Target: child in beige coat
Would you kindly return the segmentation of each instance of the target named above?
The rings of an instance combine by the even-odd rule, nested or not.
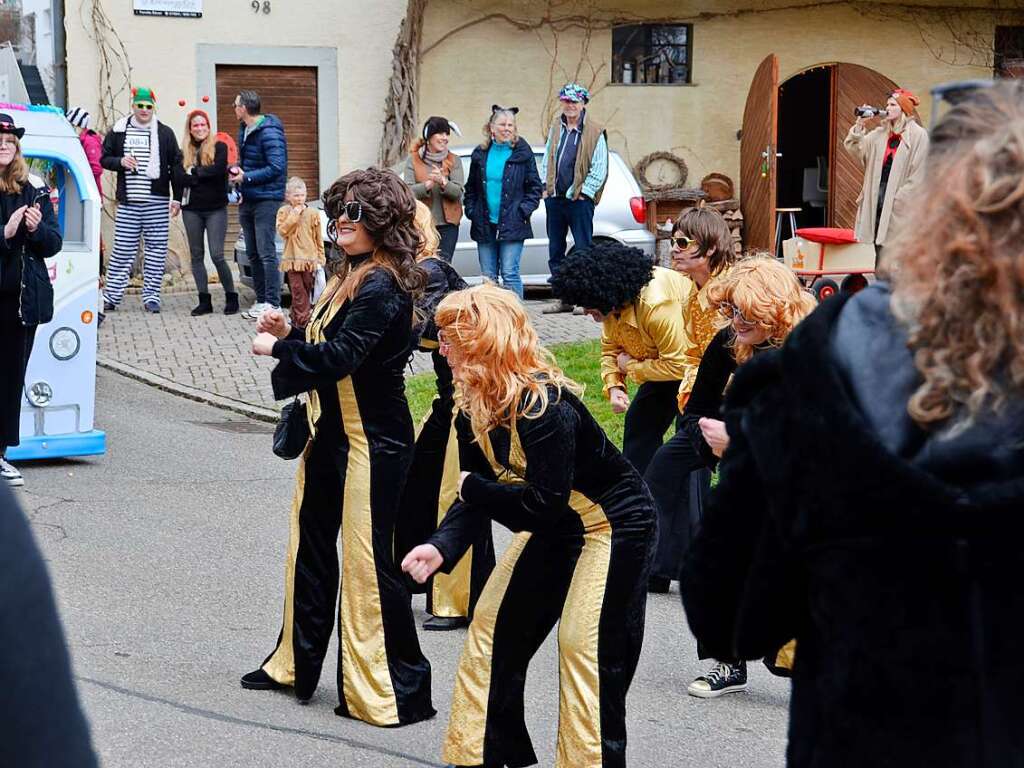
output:
[[[309,320],[312,307],[312,297],[317,269],[325,265],[326,260],[321,230],[319,211],[306,205],[307,193],[306,185],[300,177],[292,177],[287,181],[285,193],[286,202],[278,211],[276,221],[277,230],[284,239],[284,247],[281,270],[285,272],[291,295],[291,307],[290,318],[293,326],[304,328]]]

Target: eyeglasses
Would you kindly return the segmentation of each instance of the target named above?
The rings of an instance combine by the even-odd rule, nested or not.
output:
[[[154,110],[154,105],[150,104],[137,103],[137,104],[132,105],[137,109],[148,111]]]
[[[693,238],[685,236],[675,236],[671,238],[672,246],[680,250],[685,250],[692,245],[697,245],[698,241]]]
[[[739,320],[741,324],[749,326],[757,325],[757,321],[748,319],[739,307],[732,303],[724,303],[719,306],[719,312],[726,318]]]
[[[442,355],[447,356],[451,349],[451,344],[447,339],[444,331],[439,329],[438,334],[439,351]]]

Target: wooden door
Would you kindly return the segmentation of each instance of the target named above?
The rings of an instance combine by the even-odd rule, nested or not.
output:
[[[749,90],[744,112],[741,139],[741,209],[743,214],[745,231],[744,247],[773,251],[775,232],[776,171],[778,94],[779,77],[777,56],[772,54],[762,61],[755,73]]]
[[[873,70],[859,65],[847,63],[837,63],[832,67],[831,130],[828,207],[828,219],[830,226],[853,229],[858,207],[857,200],[863,184],[864,172],[859,161],[843,148],[843,142],[851,126],[855,122],[854,107],[864,104],[880,107],[884,106],[889,94],[898,87],[893,81]],[[876,127],[880,121],[875,119],[868,121],[868,129]]]
[[[217,104],[217,129],[231,134],[237,141],[239,125],[234,115],[233,102],[238,93],[243,90],[254,90],[260,95],[262,113],[276,115],[283,124],[288,147],[288,176],[299,176],[306,182],[309,200],[314,200],[320,195],[318,136],[317,69],[313,67],[217,65],[216,70]],[[229,206],[229,223],[225,251],[230,257],[238,234],[237,206]]]

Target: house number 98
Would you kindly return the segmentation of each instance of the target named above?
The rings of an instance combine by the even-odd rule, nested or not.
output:
[[[251,7],[255,13],[259,14],[261,12],[264,14],[270,14],[271,10],[271,4],[270,0],[263,0],[263,3],[258,0],[252,0]]]

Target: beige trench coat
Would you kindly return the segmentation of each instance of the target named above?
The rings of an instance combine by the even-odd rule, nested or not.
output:
[[[882,167],[889,133],[888,125],[884,124],[867,133],[853,124],[844,141],[844,147],[859,160],[865,171],[864,182],[858,201],[858,209],[855,226],[855,234],[858,241],[882,246],[898,228],[905,217],[908,204],[921,187],[929,141],[927,131],[914,120],[906,120],[901,142],[894,156],[876,235],[873,239]]]

